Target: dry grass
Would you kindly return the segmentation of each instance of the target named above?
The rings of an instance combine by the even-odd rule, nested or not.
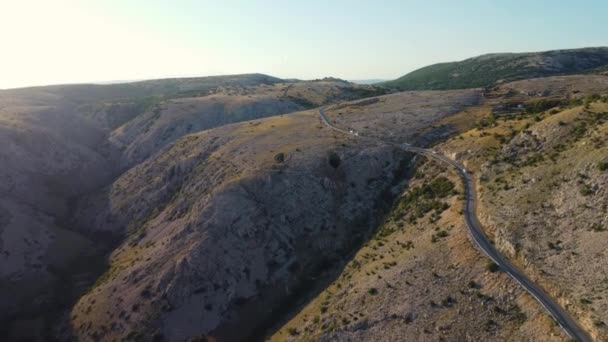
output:
[[[378,235],[361,248],[336,280],[271,337],[270,341],[303,340],[401,340],[405,339],[432,340],[444,338],[505,339],[539,337],[557,341],[563,336],[541,312],[537,304],[503,274],[485,272],[486,260],[472,247],[460,211],[462,207],[457,194],[446,199],[450,206],[437,221],[432,222],[430,212],[414,224],[407,220],[408,216],[385,222],[379,230],[393,233]],[[409,189],[413,188],[440,175],[444,175],[457,185],[459,179],[441,165],[429,162],[418,171],[424,177],[410,181]],[[389,217],[399,217],[399,212],[392,212]],[[496,324],[488,327],[490,320]],[[458,184],[457,192],[463,191]],[[520,307],[524,315],[518,314]]]
[[[511,129],[518,132],[513,140],[500,142],[490,136],[480,137],[479,131],[474,130],[442,145],[441,149],[462,159],[483,180],[479,183],[480,209],[484,225],[496,240],[499,247],[563,303],[568,310],[578,316],[587,329],[601,341],[607,334],[603,314],[607,309],[605,275],[608,260],[601,239],[601,227],[607,225],[602,216],[607,204],[604,189],[608,183],[607,175],[598,170],[597,162],[608,159],[608,123],[594,123],[594,116],[608,112],[608,104],[595,102],[587,111],[583,106],[562,110],[555,114],[543,113],[539,120],[500,121],[487,132],[503,134]],[[505,156],[514,153],[515,161],[502,161]],[[576,133],[584,122],[586,130]],[[527,162],[540,155],[539,161]]]

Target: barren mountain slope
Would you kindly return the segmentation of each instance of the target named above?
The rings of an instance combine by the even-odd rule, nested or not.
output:
[[[294,315],[274,338],[304,340],[312,337],[328,340],[417,339],[560,339],[564,337],[533,300],[502,274],[493,271],[467,241],[460,211],[458,182],[449,170],[430,162],[422,165],[404,193],[403,189],[413,171],[412,156],[378,141],[345,136],[324,126],[316,109],[237,123],[228,123],[372,95],[378,89],[332,80],[310,82],[220,86],[198,93],[141,103],[136,99],[101,100],[93,105],[65,101],[55,93],[37,91],[34,97],[0,96],[4,129],[0,136],[20,158],[6,152],[0,170],[16,184],[1,191],[17,195],[0,200],[0,256],[13,265],[0,279],[3,293],[19,293],[2,299],[10,315],[34,294],[33,309],[57,292],[43,277],[54,278],[66,293],[83,291],[95,270],[95,244],[65,226],[92,236],[111,236],[122,239],[109,258],[109,268],[75,305],[64,325],[53,327],[59,337],[87,340],[180,340],[203,336],[226,340],[260,338]],[[581,99],[593,92],[605,93],[605,76],[569,76],[509,83],[483,93],[478,90],[401,93],[330,105],[325,112],[337,125],[371,137],[426,146],[457,136],[436,148],[466,163],[479,177],[483,220],[498,245],[579,316],[596,338],[605,338],[605,254],[602,248],[605,172],[606,105],[596,100],[585,109]],[[106,186],[101,187],[123,160],[109,145],[120,146],[129,164],[139,163]],[[20,315],[11,330],[31,332],[38,323]],[[550,233],[542,234],[535,228],[549,221]],[[488,117],[492,110],[509,121]],[[35,282],[22,275],[36,274]],[[401,194],[392,211],[388,207]]]
[[[0,90],[0,97],[6,96],[10,98],[21,97],[29,99],[47,99],[51,97],[61,99],[66,103],[81,105],[92,105],[107,102],[116,102],[128,99],[140,99],[154,97],[169,98],[182,97],[203,96],[215,91],[219,87],[239,87],[254,86],[262,84],[271,84],[283,82],[283,80],[263,74],[242,74],[235,75],[183,78],[159,79],[135,82],[108,84],[74,84],[45,86]]]
[[[11,103],[11,98],[0,102],[0,142],[3,147],[0,151],[0,174],[3,180],[0,185],[0,191],[6,194],[10,193],[13,200],[17,200],[54,215],[62,215],[65,211],[60,200],[85,192],[107,179],[112,170],[107,158],[111,153],[110,149],[104,146],[104,132],[89,121],[81,117],[71,108],[53,100],[40,104],[33,104],[29,102]]]
[[[359,133],[363,136],[377,138],[398,143],[407,142],[417,146],[427,146],[429,143],[443,139],[458,132],[462,125],[471,120],[470,115],[458,116],[456,120],[452,120],[450,116],[479,103],[481,99],[481,91],[473,89],[465,90],[443,91],[428,91],[406,92],[399,93],[329,106],[326,111],[327,117],[339,127]]]
[[[606,171],[608,158],[607,141],[608,105],[597,100],[587,106],[572,100],[571,105],[548,109],[537,114],[522,115],[512,119],[487,122],[476,129],[443,145],[440,149],[461,159],[478,174],[482,220],[500,248],[561,301],[569,311],[576,315],[597,340],[605,340],[608,336],[606,316],[608,305],[606,301],[608,262],[606,251],[606,217],[608,177]],[[579,91],[584,85],[568,84],[572,79],[562,79],[560,89],[575,88],[575,92],[560,93],[571,98],[587,96]],[[542,89],[542,82],[552,87],[560,83],[553,79],[516,82],[525,86],[524,92],[529,92],[530,86]],[[608,85],[600,93],[608,95]],[[504,87],[517,88],[519,84],[511,84]],[[559,93],[546,92],[554,97]]]
[[[488,261],[472,247],[462,215],[462,188],[459,179],[451,168],[423,158],[419,163],[416,174],[377,233],[357,253],[337,279],[272,336],[271,341],[472,341],[499,340],[522,341],[527,340],[560,341],[565,337],[534,300],[505,275],[488,270]]]
[[[245,87],[223,87],[216,89],[212,95],[183,98],[160,102],[149,107],[147,111],[113,131],[109,140],[124,151],[127,164],[132,165],[142,161],[168,144],[187,134],[231,123],[255,119],[307,109],[338,101],[355,99],[385,93],[382,89],[371,86],[358,85],[340,81],[308,81],[292,83],[281,83],[270,85],[261,85]]]
[[[128,234],[126,241],[112,254],[110,271],[100,278],[96,287],[79,301],[72,313],[73,332],[80,338],[120,338],[160,334],[171,341],[205,334],[230,339],[245,337],[274,319],[271,312],[283,309],[289,298],[308,287],[309,277],[340,264],[343,257],[373,228],[375,208],[387,199],[387,190],[395,183],[394,175],[404,168],[408,157],[390,147],[360,142],[337,136],[320,123],[316,112],[312,111],[227,126],[184,137],[155,157],[137,166],[118,179],[105,194],[93,198],[81,210],[91,213],[91,228],[97,230],[110,229]],[[230,328],[235,323],[237,330]]]
[[[264,333],[267,326],[286,314],[316,283],[311,279],[325,279],[346,260],[350,251],[374,228],[377,206],[391,200],[386,190],[405,180],[403,175],[394,180],[394,173],[403,171],[407,158],[392,147],[345,137],[322,125],[316,110],[225,126],[184,137],[123,175],[106,191],[80,203],[78,217],[85,219],[79,225],[95,231],[107,231],[128,236],[125,243],[112,254],[111,267],[91,292],[82,298],[72,312],[72,325],[76,335],[82,337],[162,336],[170,340],[202,335],[208,335],[230,340]],[[444,105],[423,121],[411,114],[400,119],[406,128],[399,131],[409,136],[465,106],[459,98],[447,93],[421,94],[430,101],[442,100]],[[406,101],[395,101],[390,110],[406,110],[414,108]],[[479,96],[474,92],[460,92],[473,103]],[[392,101],[389,95],[369,101]],[[425,137],[429,142],[439,136],[431,134]]]
[[[89,242],[79,235],[65,230],[60,221],[68,214],[69,199],[97,188],[110,181],[114,169],[108,158],[113,153],[104,143],[104,132],[63,104],[60,98],[45,96],[39,98],[0,96],[0,180],[0,265],[0,320],[2,327],[0,334],[4,333],[6,319],[14,315],[23,315],[51,310],[55,298],[59,293],[55,287],[62,279],[67,266],[79,258],[85,258],[92,249]]]
[[[18,336],[40,337],[51,323],[45,322],[41,316],[56,317],[54,310],[84,289],[101,267],[106,240],[97,236],[93,245],[80,232],[90,233],[91,229],[77,225],[72,207],[83,195],[97,192],[117,177],[124,169],[121,153],[108,138],[112,129],[132,120],[145,127],[152,126],[154,120],[147,115],[151,109],[170,104],[177,114],[190,110],[187,115],[175,115],[180,120],[164,120],[161,134],[154,130],[148,135],[141,131],[130,132],[134,140],[149,143],[145,148],[147,154],[155,153],[168,143],[187,133],[232,122],[272,115],[343,98],[355,98],[372,95],[377,88],[336,81],[298,82],[272,87],[280,80],[263,75],[237,75],[222,77],[162,80],[113,85],[70,85],[28,88],[0,91],[0,176],[3,181],[0,185],[0,260],[3,266],[0,270],[0,335],[14,333]],[[211,98],[221,98],[219,109]],[[150,145],[150,138],[159,142]],[[192,114],[192,104],[198,105]],[[56,288],[54,284],[62,284],[62,288]],[[35,325],[42,328],[27,329]]]
[[[510,99],[517,98],[521,95],[535,97],[561,97],[559,98],[580,97],[586,94],[600,93],[604,92],[608,87],[608,77],[603,75],[571,75],[569,76],[558,76],[542,78],[535,78],[508,83],[498,86],[495,90],[508,94]]]
[[[608,92],[605,76],[567,76],[507,83],[484,95],[477,106],[464,108],[460,113],[440,119],[421,132],[443,131],[458,135],[437,147],[443,153],[460,160],[483,179],[480,188],[483,222],[504,252],[520,261],[522,267],[562,302],[570,312],[579,316],[584,325],[599,340],[605,339],[604,296],[606,265],[603,240],[596,238],[604,232],[602,182],[598,166],[608,155],[602,153],[606,134],[601,128],[591,128],[604,120],[604,104],[594,103],[588,111],[597,113],[578,116],[587,95]],[[493,273],[485,258],[480,257],[468,239],[461,213],[461,199],[449,195],[433,204],[424,190],[443,175],[459,185],[452,172],[432,162],[420,167],[378,233],[359,251],[337,280],[308,302],[272,336],[272,340],[486,340],[563,340],[565,336],[538,304],[513,281],[500,273]],[[421,138],[400,133],[400,120],[425,109],[420,104],[430,102],[442,109],[440,92],[435,99],[417,99],[418,93],[389,95],[386,102],[358,101],[359,105],[341,105],[329,113],[338,126],[356,131],[362,135],[404,142],[424,142]],[[513,169],[504,177],[503,157],[518,164],[530,163],[522,171],[536,165],[535,177],[527,176],[520,183],[510,180],[523,175]],[[562,182],[563,171],[555,173],[555,162],[563,170],[568,170],[571,187],[541,198],[537,195]],[[542,117],[524,113],[563,102],[579,107],[549,116],[550,106]],[[553,147],[570,149],[572,134],[585,134],[568,156],[562,151],[556,162]],[[411,99],[402,103],[400,109],[386,110],[383,105],[399,97]],[[505,121],[489,119],[493,109],[499,114],[521,119]],[[546,212],[558,201],[561,214],[555,219]],[[593,196],[593,203],[577,205],[579,199]],[[577,177],[577,165],[585,165],[585,175]],[[546,227],[551,233],[541,234],[538,227]],[[586,222],[583,229],[576,229],[577,222]],[[445,212],[440,202],[447,202],[450,206]]]
[[[607,177],[600,165],[608,159],[608,151],[605,146],[607,131],[604,123],[608,118],[608,106],[593,105],[589,111],[578,108],[563,111],[545,119],[516,134],[509,142],[496,150],[493,164],[483,164],[480,175],[484,180],[481,184],[484,216],[488,225],[495,234],[500,246],[515,257],[567,303],[571,310],[580,314],[589,329],[601,331],[605,339],[605,313],[608,308],[605,298],[608,257],[605,252],[605,240],[602,236],[608,224],[605,220]],[[596,122],[595,115],[604,118]]]

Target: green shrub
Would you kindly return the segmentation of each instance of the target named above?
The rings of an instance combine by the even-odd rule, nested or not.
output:
[[[578,122],[573,128],[571,132],[575,139],[577,139],[577,140],[583,137],[587,131],[587,126],[585,122]]]
[[[608,161],[602,161],[604,162],[599,162],[597,166],[600,171],[604,171],[608,170]]]
[[[593,194],[594,193],[591,187],[587,184],[583,183],[580,188],[580,193],[584,196],[588,196]]]
[[[340,166],[341,162],[341,160],[337,153],[333,152],[330,152],[328,156],[328,161],[330,165],[334,168],[338,168]]]
[[[285,157],[284,153],[277,153],[274,157],[275,162],[279,163],[283,163],[285,159]]]
[[[496,118],[493,113],[489,116],[484,118],[479,122],[477,124],[477,128],[480,129],[486,128],[489,127],[495,127],[496,125]]]
[[[543,99],[525,104],[525,108],[527,113],[531,114],[535,114],[540,113],[558,106],[561,105],[562,101],[560,100],[546,99]]]
[[[585,97],[584,102],[585,105],[588,105],[592,103],[601,99],[600,95],[598,94],[590,94]]]
[[[449,234],[448,232],[444,230],[441,230],[435,234],[433,234],[431,238],[431,242],[433,243],[437,242],[440,238],[444,238],[448,236],[449,236]]]
[[[500,270],[500,268],[495,262],[491,261],[489,261],[486,266],[486,270],[492,273],[494,273]]]
[[[311,101],[303,97],[291,96],[291,95],[287,97],[289,100],[305,108],[314,108],[315,106],[315,104]]]
[[[591,231],[598,232],[602,232],[607,230],[606,228],[599,223],[594,223],[591,227]]]
[[[509,311],[512,320],[520,324],[522,324],[527,320],[527,316],[521,309],[518,305],[513,305],[515,306],[510,307],[508,311]]]
[[[443,198],[453,193],[454,185],[455,184],[450,181],[445,177],[441,176],[435,179],[431,182],[423,186],[422,191],[425,197],[430,199],[439,198]]]
[[[442,230],[437,233],[437,235],[438,237],[443,238],[449,236],[449,233],[447,231],[443,230]]]
[[[568,106],[570,107],[574,107],[579,106],[583,104],[583,100],[579,98],[580,99],[570,99],[568,102]]]
[[[522,166],[535,166],[540,162],[544,161],[544,157],[542,154],[536,153],[538,154],[534,154],[527,158],[521,165]]]

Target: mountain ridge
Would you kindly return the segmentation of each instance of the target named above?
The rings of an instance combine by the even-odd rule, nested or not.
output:
[[[387,87],[396,88],[400,90],[441,90],[488,87],[500,81],[513,81],[531,78],[586,73],[592,73],[608,66],[608,47],[591,47],[589,48],[553,50],[537,52],[511,53],[493,53],[485,54],[459,61],[433,64],[413,71],[397,79],[379,84]]]

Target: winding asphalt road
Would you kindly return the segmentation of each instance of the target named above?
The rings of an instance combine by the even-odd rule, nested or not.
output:
[[[568,335],[577,341],[582,342],[589,342],[593,340],[587,333],[566,311],[537,285],[532,282],[526,275],[508,261],[505,257],[500,254],[486,236],[476,215],[476,209],[477,197],[475,191],[475,187],[471,173],[466,170],[466,168],[455,161],[445,156],[438,154],[431,150],[412,146],[408,144],[397,145],[397,146],[407,151],[433,158],[442,162],[449,164],[455,168],[464,185],[465,199],[464,213],[465,221],[469,231],[470,236],[476,246],[488,257],[538,301]],[[319,113],[321,118],[327,126],[334,130],[342,133],[359,137],[357,133],[341,129],[334,126],[324,115],[324,107],[319,109]],[[394,143],[382,141],[384,143],[395,145]],[[367,136],[366,139],[372,139]]]

